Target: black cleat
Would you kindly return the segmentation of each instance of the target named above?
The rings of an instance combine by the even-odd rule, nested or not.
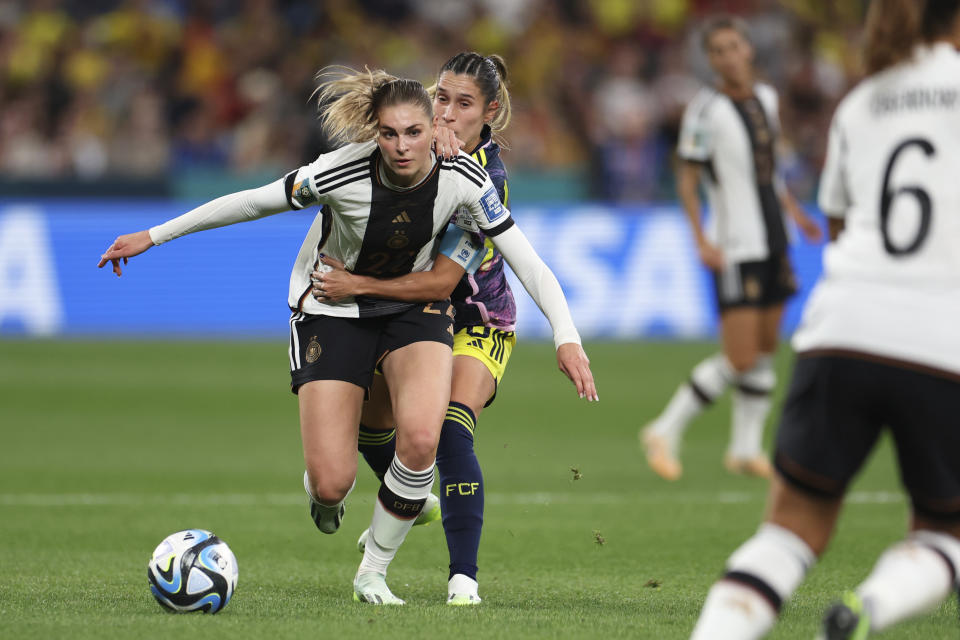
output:
[[[864,640],[868,637],[870,626],[869,616],[864,609],[861,599],[854,592],[847,592],[842,598],[841,602],[834,604],[827,612],[824,617],[822,631],[819,640]]]

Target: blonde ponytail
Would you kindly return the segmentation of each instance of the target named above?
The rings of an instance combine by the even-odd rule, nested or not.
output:
[[[376,139],[378,132],[378,113],[380,108],[405,103],[420,105],[431,121],[433,116],[432,103],[422,84],[414,80],[397,78],[380,69],[374,71],[367,68],[361,73],[348,67],[332,66],[323,68],[317,75],[318,87],[315,93],[318,99],[322,127],[331,140],[338,142],[365,142]]]

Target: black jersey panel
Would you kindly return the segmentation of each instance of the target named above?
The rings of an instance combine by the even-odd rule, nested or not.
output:
[[[380,278],[391,278],[408,274],[413,270],[416,257],[423,248],[434,241],[434,211],[439,182],[439,163],[435,165],[430,176],[415,188],[405,191],[397,191],[382,184],[379,178],[379,149],[370,158],[371,187],[372,191],[369,216],[361,246],[353,271],[358,274]],[[409,303],[357,296],[356,300],[361,317],[398,312],[410,307]]]
[[[787,250],[787,239],[780,202],[774,187],[775,157],[774,134],[761,103],[755,95],[747,99],[732,101],[745,126],[751,143],[756,179],[756,185],[767,237],[768,251],[772,254]]]

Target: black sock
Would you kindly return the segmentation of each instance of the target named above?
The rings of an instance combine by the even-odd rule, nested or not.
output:
[[[382,480],[395,454],[395,428],[387,431],[372,429],[360,423],[359,432],[358,449],[378,479]]]

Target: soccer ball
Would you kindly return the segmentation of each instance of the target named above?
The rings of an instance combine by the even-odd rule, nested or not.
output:
[[[172,534],[163,540],[155,549],[148,565],[148,576],[151,592],[161,606],[171,611],[180,613],[198,611],[215,614],[226,606],[235,590],[238,578],[238,566],[235,556],[226,543],[209,531],[198,529],[191,529]]]

